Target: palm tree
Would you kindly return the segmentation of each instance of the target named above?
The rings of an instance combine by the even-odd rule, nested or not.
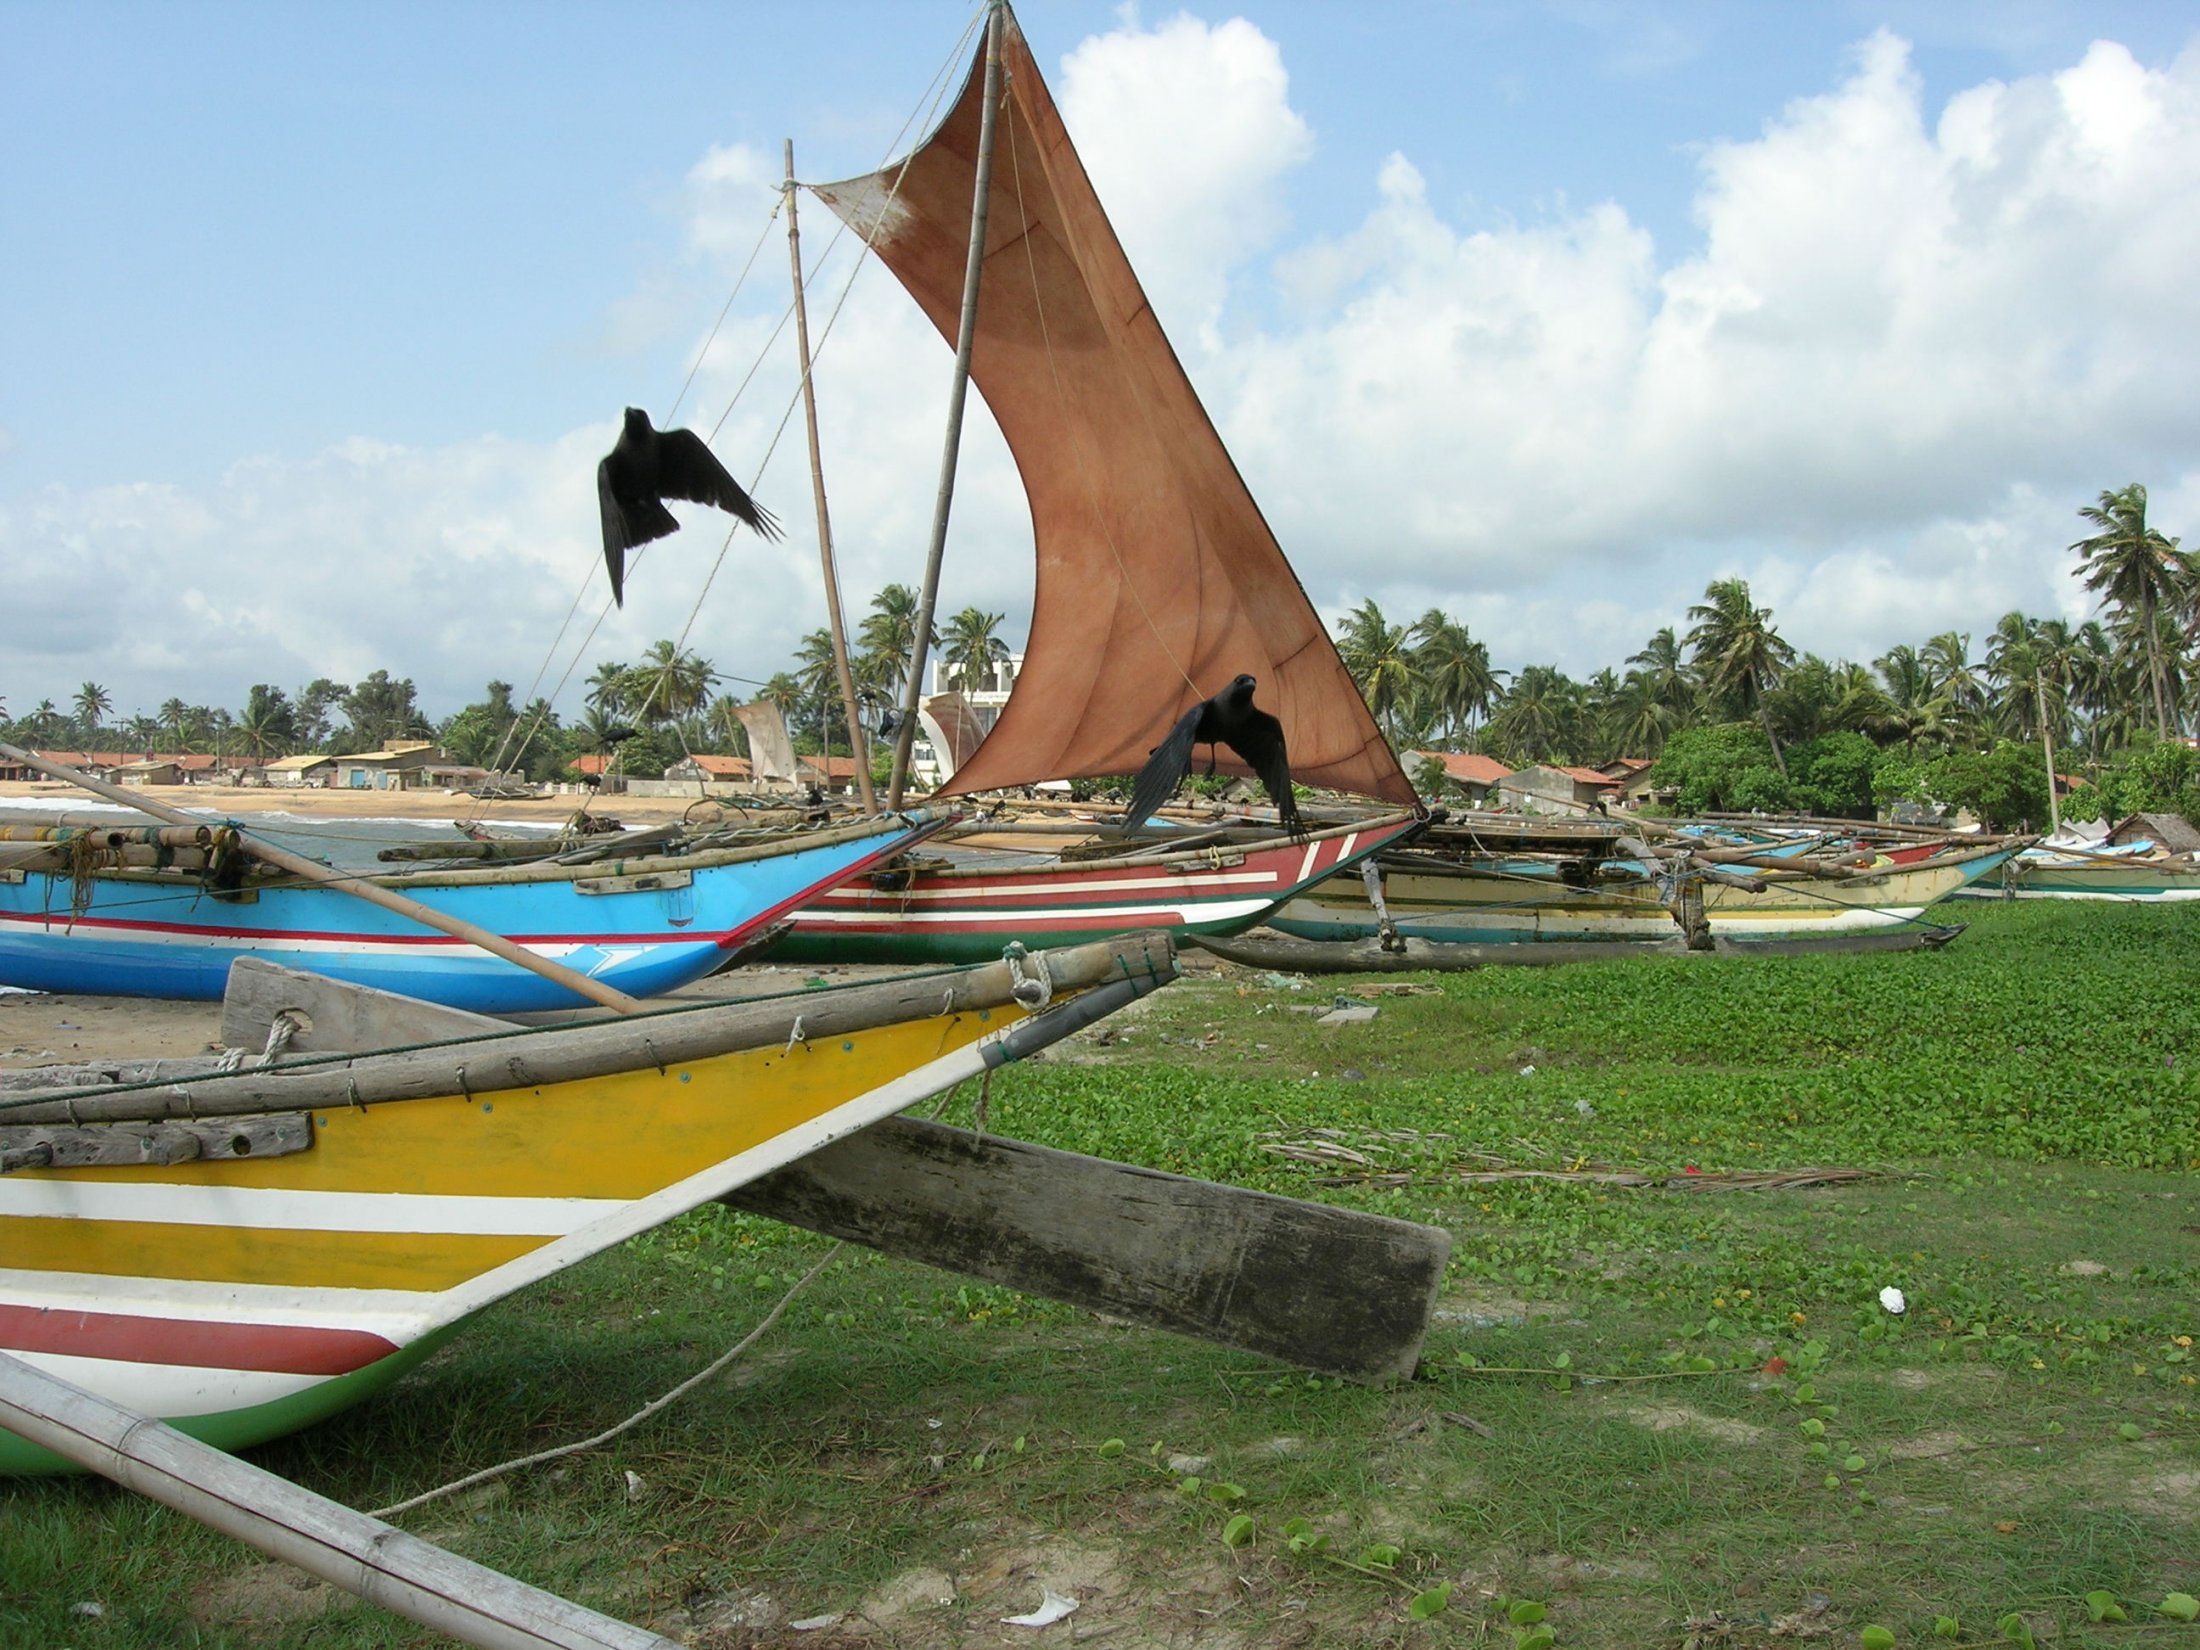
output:
[[[1346,616],[1338,651],[1373,714],[1383,723],[1386,735],[1394,734],[1395,709],[1416,685],[1415,665],[1407,648],[1407,627],[1389,625],[1371,597]]]
[[[26,722],[35,743],[50,744],[62,720],[53,699],[48,698],[40,701],[34,708]]]
[[[1953,728],[1970,730],[1984,722],[1989,701],[1988,689],[1968,660],[1969,635],[1952,631],[1939,634],[1928,641],[1918,656],[1932,679],[1934,695],[1942,702],[1942,720]]]
[[[2153,696],[2157,734],[2166,739],[2171,733],[2167,687],[2156,615],[2164,610],[2180,615],[2192,601],[2200,579],[2191,557],[2179,550],[2178,542],[2149,526],[2146,519],[2147,491],[2135,482],[2118,491],[2103,491],[2097,505],[2081,507],[2078,514],[2098,531],[2068,547],[2080,556],[2080,575],[2087,589],[2116,611],[2116,629],[2140,643]]]
[[[290,719],[288,707],[274,705],[264,700],[247,706],[244,715],[238,720],[237,727],[256,759],[264,762],[271,753],[279,754],[290,737]]]
[[[625,664],[605,660],[588,678],[585,702],[590,709],[614,716],[625,709],[633,683],[631,670]]]
[[[1765,693],[1795,659],[1794,649],[1771,628],[1771,609],[1754,607],[1746,582],[1739,578],[1712,581],[1705,591],[1705,602],[1688,609],[1688,617],[1695,622],[1687,638],[1695,670],[1709,694],[1757,715],[1783,779],[1787,767],[1765,703]]]
[[[102,686],[92,681],[83,682],[73,700],[74,710],[88,747],[96,742],[105,716],[112,706],[111,698]]]
[[[838,671],[829,630],[820,627],[805,636],[797,651],[795,677],[806,699],[814,706],[821,751],[827,753],[832,750],[831,710],[839,695]]]
[[[1903,739],[1907,753],[1914,755],[1920,736],[1938,737],[1943,731],[1941,714],[1945,703],[1938,698],[1934,676],[1916,648],[1906,644],[1898,644],[1873,664],[1883,681],[1890,708],[1892,729]]]
[[[995,664],[1008,658],[1010,650],[995,634],[1004,616],[968,606],[949,620],[942,636],[942,668],[948,687],[976,692],[991,678]]]
[[[774,705],[785,718],[791,719],[800,706],[803,696],[801,686],[791,674],[779,672],[763,685],[758,694],[759,700]]]
[[[860,655],[853,663],[859,686],[869,686],[893,696],[898,701],[903,693],[914,656],[920,598],[916,589],[894,582],[876,594],[859,630]]]
[[[1644,685],[1659,705],[1671,711],[1676,722],[1690,711],[1697,695],[1697,686],[1688,669],[1683,646],[1672,626],[1657,631],[1639,652],[1629,657],[1626,662],[1643,678]]]
[[[1680,713],[1659,695],[1652,672],[1631,669],[1623,680],[1610,713],[1608,732],[1615,754],[1656,758],[1680,723]]]
[[[1476,721],[1488,716],[1504,673],[1492,670],[1486,646],[1472,638],[1467,627],[1437,609],[1430,608],[1407,630],[1411,651],[1407,669],[1453,739],[1470,736]]]
[[[663,639],[653,643],[641,661],[627,673],[624,707],[630,709],[644,723],[652,726],[672,722],[702,709],[708,703],[710,686],[720,678],[711,664],[692,650],[681,650],[673,640]]]
[[[1529,665],[1516,674],[1497,707],[1489,725],[1489,734],[1516,760],[1530,763],[1564,759],[1571,754],[1572,737],[1583,711],[1584,689],[1553,666]]]
[[[159,707],[158,718],[160,725],[172,735],[176,742],[179,753],[188,753],[190,747],[187,730],[190,709],[180,698],[172,697]]]

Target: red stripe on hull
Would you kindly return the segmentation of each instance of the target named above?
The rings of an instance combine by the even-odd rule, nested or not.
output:
[[[28,1352],[123,1361],[319,1376],[343,1375],[387,1357],[399,1348],[385,1337],[360,1330],[164,1318],[0,1304],[0,1347],[12,1353]]]

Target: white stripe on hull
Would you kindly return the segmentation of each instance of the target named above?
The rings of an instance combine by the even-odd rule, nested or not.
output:
[[[398,1340],[431,1320],[441,1296],[437,1292],[215,1282],[0,1268],[0,1302],[149,1317],[184,1317],[234,1323],[293,1325],[312,1328],[360,1328]]]
[[[1051,908],[1020,908],[995,911],[870,911],[837,909],[821,903],[802,910],[797,925],[802,928],[857,928],[896,925],[950,924],[960,926],[993,923],[1043,929],[1052,924],[1153,917],[1180,922],[1232,920],[1263,911],[1274,902],[1267,899],[1203,901],[1195,905],[1082,906]]]
[[[0,1215],[255,1229],[559,1237],[627,1205],[621,1199],[334,1192],[161,1183],[100,1183],[76,1180],[16,1180],[0,1181]]]
[[[134,1409],[172,1419],[218,1414],[279,1401],[324,1384],[329,1376],[99,1359],[26,1351],[12,1354],[45,1372]]]
[[[1276,886],[1281,879],[1273,872],[1218,873],[1201,869],[1173,876],[1129,878],[1070,882],[1057,878],[1029,884],[1011,884],[976,881],[967,887],[950,885],[881,894],[845,885],[813,902],[814,906],[877,900],[936,902],[987,900],[1036,895],[1060,897],[1086,893],[1103,899],[1120,892],[1165,889],[1181,892],[1240,885]]]

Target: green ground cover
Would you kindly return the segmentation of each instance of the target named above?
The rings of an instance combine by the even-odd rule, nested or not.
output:
[[[1335,984],[1204,971],[1058,1055],[995,1079],[991,1126],[1052,1145],[1443,1224],[1457,1246],[1422,1379],[1386,1392],[1357,1389],[871,1255],[845,1251],[732,1372],[615,1443],[407,1513],[405,1527],[600,1609],[710,1646],[1219,1645],[1771,1646],[1793,1642],[2200,1646],[2182,1599],[2200,1590],[2200,911],[1966,904],[1970,932],[1939,955],[1660,960],[1418,978],[1364,1026],[1316,1026]],[[367,1508],[617,1421],[745,1333],[827,1245],[714,1209],[502,1306],[386,1397],[254,1458],[344,1502]],[[0,1487],[0,1645],[392,1647],[438,1642],[96,1481]],[[1843,1184],[1719,1190],[1735,1171],[1871,1170]],[[1002,1626],[1052,1587],[1080,1609],[1048,1629]],[[1662,1182],[1645,1190],[1596,1179],[1608,1167]]]

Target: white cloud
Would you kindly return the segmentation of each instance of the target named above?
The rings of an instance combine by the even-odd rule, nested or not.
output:
[[[1278,47],[1244,18],[1213,25],[1181,14],[1148,31],[1135,24],[1087,40],[1064,58],[1057,86],[1060,111],[1155,310],[1183,346],[1213,341],[1212,330],[1226,303],[1228,281],[1249,257],[1265,250],[1289,221],[1281,184],[1313,151],[1312,131],[1288,103],[1288,80]]]
[[[1971,86],[1929,112],[1905,44],[1885,32],[1861,42],[1828,90],[1780,109],[1757,137],[1702,150],[1694,246],[1661,248],[1619,201],[1469,233],[1430,200],[1413,154],[1388,157],[1350,234],[1292,243],[1290,193],[1314,147],[1277,48],[1250,24],[1177,18],[1148,29],[1132,19],[1070,52],[1053,80],[1067,119],[1145,285],[1311,596],[1332,616],[1371,595],[1397,620],[1442,605],[1483,634],[1499,664],[1617,665],[1721,576],[1741,574],[1796,646],[1860,660],[1952,628],[1981,637],[2004,610],[2083,615],[2068,553],[2078,507],[2104,488],[2145,480],[2164,530],[2189,536],[2200,484],[2200,51],[2157,70],[2106,41],[2058,74]],[[592,475],[609,423],[533,448],[488,437],[433,450],[355,442],[301,461],[249,458],[207,485],[19,493],[0,501],[0,562],[10,570],[10,702],[95,676],[124,704],[175,694],[240,703],[246,684],[391,669],[414,676],[432,710],[454,710],[494,674],[525,690],[582,585],[589,618],[602,599]],[[823,613],[791,353],[741,388],[780,320],[777,270],[715,337],[679,420],[709,432],[739,388],[716,450],[790,529],[776,548],[737,534],[717,585],[694,607],[724,527],[708,519],[648,553],[578,673],[679,631],[728,672],[769,676]],[[847,599],[918,578],[932,520],[950,350],[880,269],[866,270],[836,322],[846,248],[811,287],[827,486]],[[715,314],[675,302],[706,270],[721,294],[753,245],[779,171],[773,156],[735,145],[704,154],[686,181],[680,240],[614,318],[623,337],[682,336],[699,351]],[[1032,562],[1024,498],[998,436],[973,398],[942,603],[1027,616]],[[805,242],[821,252],[830,218],[805,214]]]
[[[1930,623],[1983,631],[2002,610],[2063,611],[2072,511],[2101,488],[2151,474],[2165,500],[2194,469],[2200,406],[2190,392],[2200,353],[2200,58],[2152,72],[2109,43],[2061,75],[1963,92],[1930,127],[1905,45],[1884,32],[1863,43],[1839,86],[1786,108],[1756,140],[1712,146],[1702,157],[1701,248],[1661,267],[1648,236],[1612,202],[1519,228],[1464,235],[1430,208],[1407,156],[1386,163],[1360,229],[1281,259],[1276,276],[1301,318],[1234,353],[1208,381],[1219,419],[1311,589],[1335,610],[1388,589],[1470,614],[1507,591],[1499,652],[1587,669],[1623,656],[1722,573],[1745,571],[1798,644],[1865,658]],[[1642,603],[1631,637],[1585,637],[1569,617],[1584,589],[1630,591]]]

